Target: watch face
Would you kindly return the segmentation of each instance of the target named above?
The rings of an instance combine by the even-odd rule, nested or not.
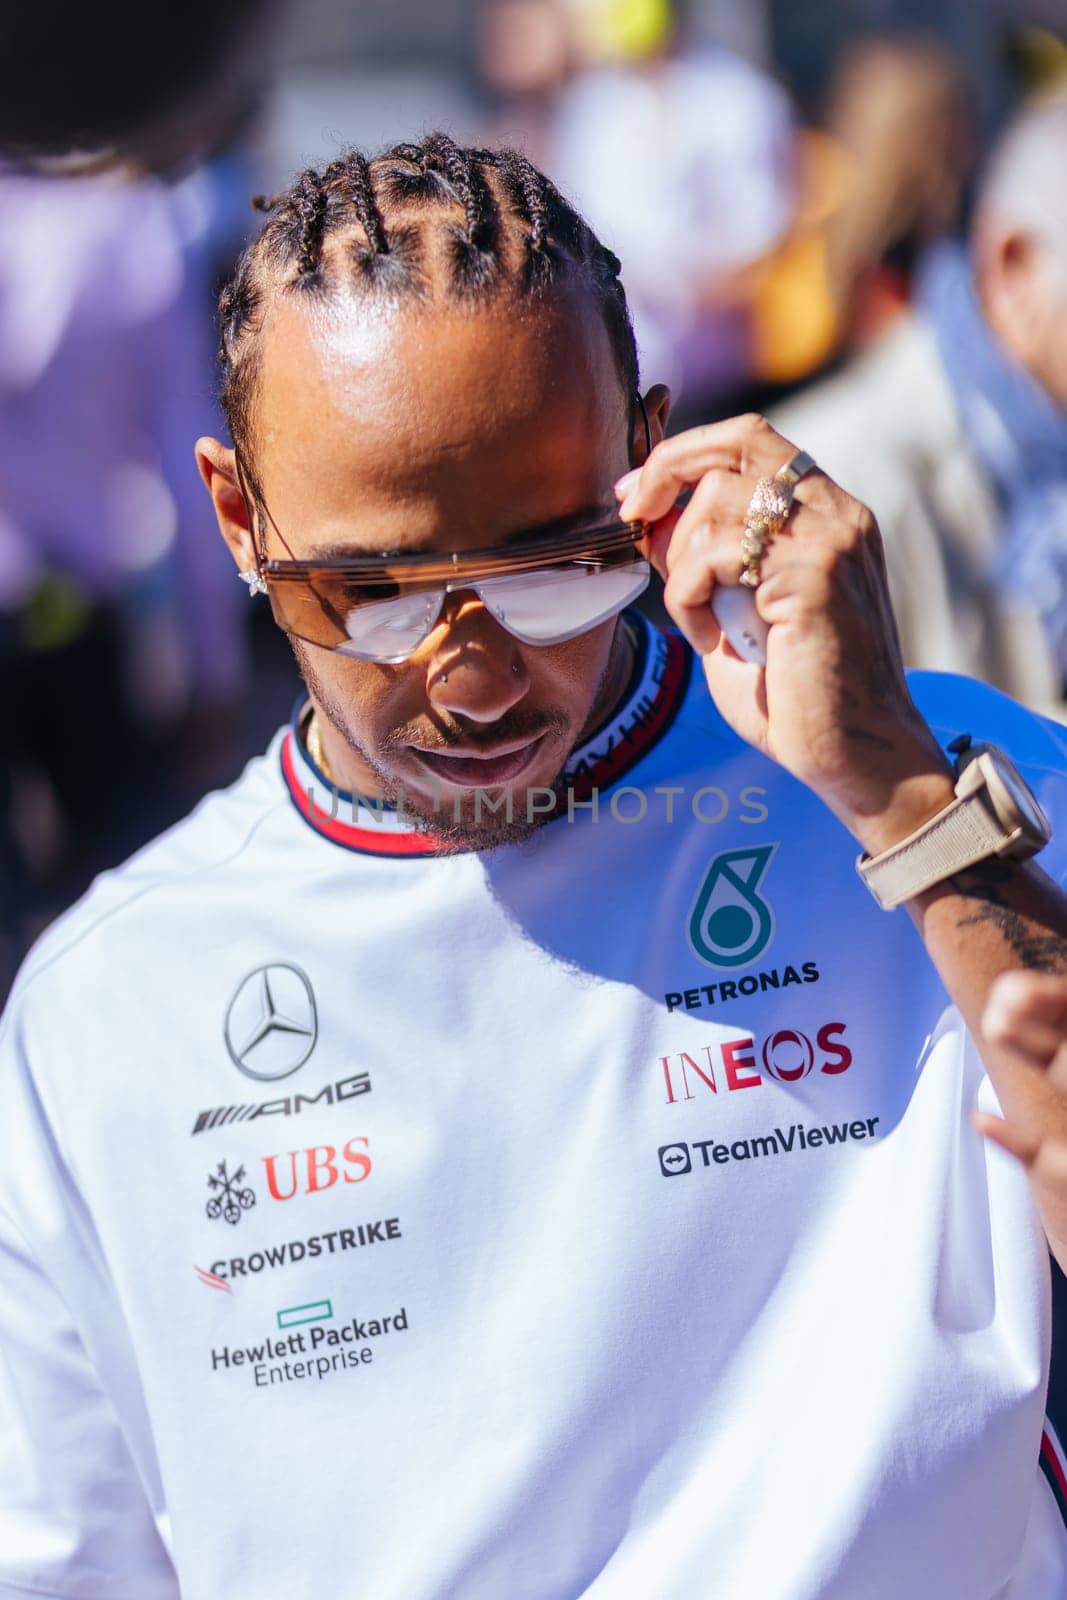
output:
[[[1009,758],[998,749],[989,748],[988,753],[995,767],[995,776],[989,786],[989,793],[1002,822],[1011,827],[1023,827],[1027,833],[1044,842],[1051,836],[1051,826],[1045,813],[1028,785]],[[1013,815],[1003,814],[1005,800]],[[998,782],[1005,793],[997,794]]]

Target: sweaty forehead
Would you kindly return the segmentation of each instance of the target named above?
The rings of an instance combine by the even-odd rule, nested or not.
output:
[[[425,542],[446,528],[460,538],[476,531],[482,542],[598,502],[626,463],[628,409],[606,329],[589,291],[573,285],[541,301],[504,295],[476,307],[402,300],[379,302],[346,293],[317,305],[279,296],[264,320],[256,396],[256,463],[263,491],[279,528],[308,530],[318,544],[350,535],[357,517],[360,528],[397,546]]]

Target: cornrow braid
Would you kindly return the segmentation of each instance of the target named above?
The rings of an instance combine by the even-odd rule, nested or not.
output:
[[[373,189],[368,161],[362,152],[352,151],[342,166],[348,185],[350,197],[366,236],[370,251],[376,255],[387,254],[389,249],[382,218],[378,208]]]
[[[452,270],[455,285],[462,292],[475,298],[485,293],[499,273],[500,264],[497,252],[500,224],[496,201],[473,150],[459,146],[447,134],[435,133],[427,137],[420,149],[419,163],[423,171],[439,173],[464,208],[466,226],[450,228]]]
[[[527,158],[518,152],[508,151],[501,168],[511,180],[520,197],[530,225],[530,250],[535,256],[542,257],[547,243],[548,227],[547,182]]]
[[[300,196],[299,209],[301,228],[298,263],[298,271],[301,276],[309,275],[315,271],[319,261],[325,225],[327,199],[322,177],[313,169],[306,169],[301,175],[299,181]]]
[[[357,150],[347,150],[320,172],[306,168],[287,191],[252,201],[268,217],[259,235],[244,252],[219,301],[221,400],[234,442],[250,471],[261,308],[270,297],[309,289],[326,295],[348,285],[367,293],[427,300],[438,295],[476,304],[504,291],[520,297],[549,294],[571,276],[587,286],[604,320],[632,419],[639,385],[637,353],[618,260],[549,179],[517,150],[462,147],[446,134],[433,132],[420,142],[399,142],[371,158]]]
[[[549,282],[554,266],[549,253],[550,205],[554,200],[557,213],[557,226],[562,233],[571,219],[567,214],[571,210],[548,179],[521,153],[512,149],[505,149],[499,152],[483,152],[485,156],[493,161],[511,193],[513,204],[529,225],[528,253],[525,265],[529,287],[535,288]],[[577,242],[576,228],[568,240],[573,249]],[[581,220],[574,212],[573,219],[577,224]]]
[[[438,133],[429,136],[426,142],[431,160],[440,162],[441,169],[461,197],[466,211],[467,233],[472,244],[483,250],[491,250],[496,241],[497,225],[494,201],[478,161],[479,152],[459,147],[446,135]]]

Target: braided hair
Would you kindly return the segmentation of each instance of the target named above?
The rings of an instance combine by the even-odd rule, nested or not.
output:
[[[506,289],[520,296],[542,296],[572,274],[591,291],[604,322],[632,417],[638,390],[638,357],[618,260],[544,174],[517,150],[468,148],[437,131],[417,143],[398,143],[369,160],[361,151],[347,150],[321,172],[306,168],[286,192],[252,201],[270,219],[244,252],[219,299],[221,400],[232,438],[249,463],[260,312],[268,296],[278,292],[326,299],[344,284],[368,293],[425,300],[442,290],[454,299],[474,304]]]

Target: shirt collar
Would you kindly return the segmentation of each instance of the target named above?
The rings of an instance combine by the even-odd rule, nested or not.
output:
[[[572,752],[564,769],[564,781],[579,801],[611,787],[635,766],[667,732],[684,700],[691,668],[691,654],[679,634],[659,632],[641,613],[626,612],[636,643],[634,664],[622,701]],[[442,845],[394,804],[334,787],[309,755],[303,738],[312,706],[306,696],[299,697],[281,747],[281,769],[292,802],[307,824],[324,838],[346,849],[374,855],[412,858],[441,854]]]

